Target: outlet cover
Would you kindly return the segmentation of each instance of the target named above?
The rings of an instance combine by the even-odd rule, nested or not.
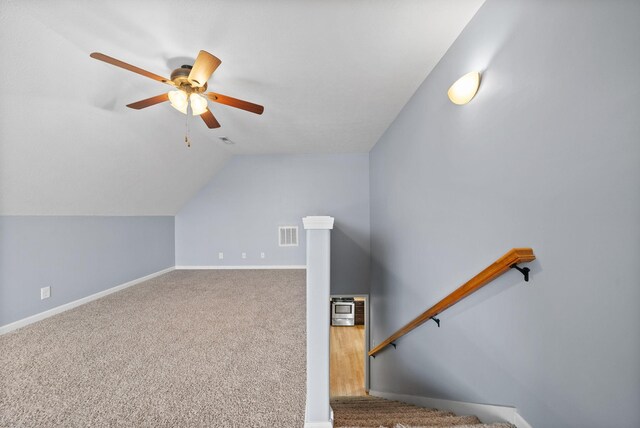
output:
[[[223,252],[219,252],[218,255],[218,259],[222,260],[224,257]]]
[[[50,286],[46,286],[48,287],[43,287],[40,289],[41,295],[41,300],[49,298],[51,294]]]
[[[264,259],[265,259],[265,253],[263,252],[261,252],[261,258]]]
[[[247,257],[246,253],[244,251],[242,254],[242,259],[246,259]]]

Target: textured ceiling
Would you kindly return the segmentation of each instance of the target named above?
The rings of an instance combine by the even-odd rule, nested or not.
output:
[[[0,84],[0,215],[173,215],[233,154],[284,153],[364,152],[369,151],[480,6],[484,0],[358,1],[122,1],[82,2],[75,0],[0,0],[0,57],[3,63]],[[223,61],[208,85],[213,91],[265,105],[262,117],[214,103],[211,108],[223,127],[209,131],[199,119],[190,121],[192,148],[184,147],[185,116],[165,104],[138,111],[126,108],[125,104],[165,92],[168,86],[89,58],[89,52],[98,51],[167,77],[179,65],[192,62],[200,49],[208,50]],[[217,137],[225,135],[237,144],[226,146]]]

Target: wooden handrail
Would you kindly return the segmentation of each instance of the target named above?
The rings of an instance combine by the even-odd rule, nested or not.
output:
[[[514,248],[509,251],[482,271],[440,301],[394,333],[370,351],[368,356],[374,356],[383,349],[414,329],[442,312],[479,289],[488,283],[507,271],[515,264],[529,262],[535,260],[535,256],[531,248]]]

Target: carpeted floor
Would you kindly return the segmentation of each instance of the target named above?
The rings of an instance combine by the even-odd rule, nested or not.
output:
[[[0,337],[0,427],[301,427],[304,423],[305,391],[305,272],[298,270],[203,270],[199,271],[175,271]]]

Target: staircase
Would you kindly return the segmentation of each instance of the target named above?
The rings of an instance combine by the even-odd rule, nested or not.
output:
[[[334,412],[334,428],[420,428],[443,427],[470,428],[515,428],[513,424],[505,423],[484,424],[475,416],[458,416],[451,412],[419,407],[411,404],[370,396],[353,396],[349,397],[335,397],[331,399],[331,406]]]

